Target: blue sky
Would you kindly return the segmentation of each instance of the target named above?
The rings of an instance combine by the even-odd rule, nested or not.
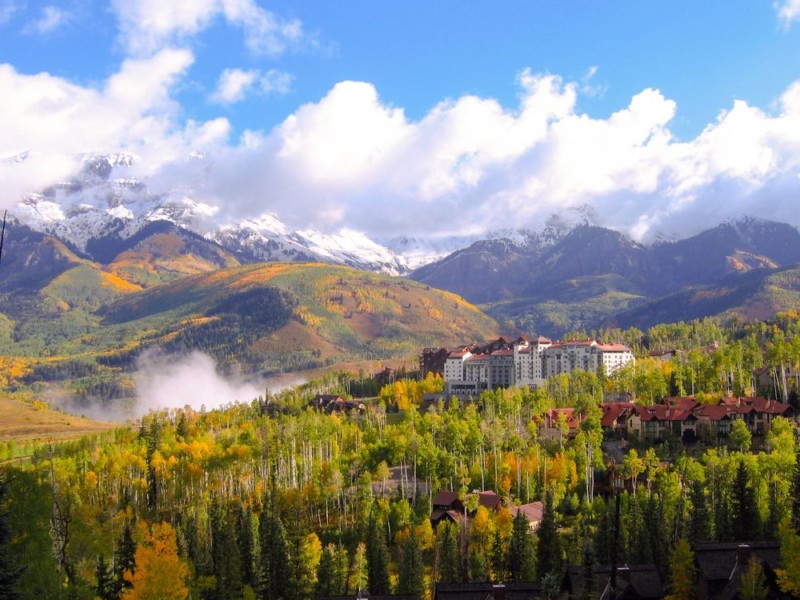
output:
[[[220,218],[239,218],[272,211],[295,226],[352,227],[378,237],[417,232],[444,235],[543,222],[552,213],[588,205],[599,222],[646,240],[659,233],[677,235],[717,219],[748,213],[789,220],[796,214],[800,145],[800,1],[545,2],[387,1],[126,0],[41,2],[30,0],[0,0],[0,122],[9,135],[0,142],[0,159],[28,151],[37,159],[0,167],[4,206],[74,170],[73,157],[83,152],[125,150],[141,156],[137,176],[148,177],[153,186],[183,186],[197,199],[221,207]],[[185,157],[202,152],[207,161],[202,170]],[[418,214],[429,214],[435,223],[420,225]]]

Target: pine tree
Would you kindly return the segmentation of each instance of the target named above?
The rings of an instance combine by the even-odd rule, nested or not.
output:
[[[382,524],[378,522],[376,511],[373,511],[369,521],[367,540],[366,546],[368,570],[368,588],[371,595],[386,594],[390,593],[389,564],[389,556]]]
[[[462,581],[461,572],[461,558],[459,548],[459,527],[454,523],[445,521],[439,524],[437,531],[438,567],[438,581],[442,583],[456,583]]]
[[[542,519],[538,531],[538,541],[536,567],[538,577],[543,580],[547,575],[553,573],[559,576],[562,564],[562,550],[561,541],[558,533],[552,493],[548,491],[546,495]]]
[[[216,598],[223,600],[233,600],[241,597],[243,585],[241,576],[242,572],[239,548],[236,542],[234,531],[226,510],[217,500],[212,506],[211,513],[212,547],[212,555],[213,571],[216,581]]]
[[[402,559],[400,568],[397,594],[410,594],[421,600],[425,598],[425,589],[424,566],[421,546],[412,526],[409,536],[405,541],[402,548]]]
[[[332,544],[328,544],[323,551],[318,568],[317,577],[317,596],[325,597],[346,595],[347,590],[347,555],[346,551],[343,547]]]
[[[694,544],[710,540],[711,538],[710,518],[705,493],[705,487],[700,481],[696,480],[692,482],[691,491],[691,499],[692,509],[691,518],[689,526],[689,543]]]
[[[255,589],[258,585],[257,568],[256,543],[254,532],[254,518],[251,510],[240,502],[237,502],[237,535],[239,550],[241,561],[241,575],[243,584]]]
[[[5,506],[6,483],[0,479],[0,598],[6,599],[10,599],[18,597],[17,586],[19,579],[24,571],[25,567],[18,565],[14,559],[10,548],[11,538],[11,531]]]
[[[130,587],[130,582],[124,578],[124,572],[134,573],[136,569],[135,556],[137,545],[132,535],[131,523],[127,521],[119,540],[114,557],[113,572],[114,577],[113,592],[115,597],[119,597],[124,590]]]
[[[96,595],[102,600],[118,600],[119,595],[115,590],[115,581],[113,571],[110,564],[106,561],[105,556],[102,554],[97,557],[95,572],[96,583],[95,590]]]
[[[731,510],[733,529],[737,540],[753,540],[758,538],[760,527],[759,517],[755,492],[749,481],[749,477],[743,460],[740,460],[738,465],[731,492]]]
[[[492,552],[491,565],[493,576],[493,581],[498,582],[503,582],[507,579],[508,563],[508,556],[506,544],[502,537],[499,527],[495,532],[492,547]]]
[[[271,515],[266,510],[262,512],[259,524],[259,536],[262,580],[261,585],[263,600],[276,600],[284,597],[284,593],[289,587],[289,554],[285,530],[282,522],[279,517]]]
[[[508,558],[508,566],[509,580],[516,582],[533,581],[535,575],[534,550],[534,542],[531,533],[529,521],[523,512],[519,511],[513,520],[511,538],[509,543]]]

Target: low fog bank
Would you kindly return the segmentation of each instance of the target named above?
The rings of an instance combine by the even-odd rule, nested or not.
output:
[[[166,355],[157,351],[150,351],[142,354],[137,361],[133,379],[135,387],[135,397],[128,399],[113,399],[65,397],[43,397],[53,407],[68,413],[103,421],[122,422],[137,419],[152,411],[190,407],[195,410],[205,409],[209,410],[233,403],[248,403],[268,391],[274,393],[306,382],[302,377],[287,375],[266,379],[219,375],[216,362],[211,356],[197,350],[185,355]]]

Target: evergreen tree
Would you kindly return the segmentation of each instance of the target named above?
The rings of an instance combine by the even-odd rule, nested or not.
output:
[[[439,524],[437,531],[438,567],[438,580],[442,583],[456,583],[462,581],[461,572],[461,560],[459,548],[459,527],[454,523],[446,521]]]
[[[113,571],[110,564],[106,561],[105,557],[102,553],[97,559],[95,571],[96,584],[95,589],[96,596],[103,600],[117,600],[120,596],[115,590],[115,581]]]
[[[251,510],[242,503],[238,501],[237,506],[237,537],[241,562],[241,576],[243,584],[255,589],[258,585],[257,568],[257,564],[256,541],[254,533],[254,518]]]
[[[710,540],[711,536],[710,525],[711,525],[705,492],[705,486],[698,480],[692,481],[691,492],[691,501],[692,509],[691,518],[689,526],[689,543],[694,544]]]
[[[506,545],[502,537],[499,527],[495,532],[492,548],[492,556],[491,563],[493,575],[493,581],[498,582],[503,582],[507,579],[508,561],[508,557]]]
[[[124,573],[129,572],[134,573],[136,569],[135,555],[137,546],[132,533],[131,523],[127,521],[120,537],[114,557],[113,572],[114,577],[113,592],[115,597],[119,597],[124,590],[130,588],[130,582],[124,578]]]
[[[269,513],[269,509],[265,508],[261,515],[259,526],[259,537],[261,564],[261,573],[262,577],[261,586],[263,600],[277,600],[285,597],[285,593],[289,586],[289,555],[285,529],[280,518]]]
[[[220,600],[232,600],[240,598],[242,594],[242,570],[238,544],[236,542],[234,530],[225,508],[219,501],[214,501],[211,512],[212,552],[213,573],[216,580],[216,597]]]
[[[343,547],[332,544],[328,544],[323,551],[318,568],[317,581],[317,595],[322,597],[337,596],[344,596],[347,592],[347,574],[348,576],[347,552]]]
[[[539,578],[543,579],[549,574],[553,573],[559,576],[562,564],[562,547],[557,528],[555,510],[553,502],[552,492],[547,492],[545,499],[542,519],[538,531],[538,541],[536,567]]]
[[[409,594],[414,596],[419,600],[425,599],[425,589],[424,566],[421,546],[413,527],[411,527],[410,533],[403,545],[402,550],[402,558],[400,566],[397,594]]]
[[[737,540],[753,540],[758,538],[760,528],[759,517],[755,492],[750,483],[744,460],[740,460],[738,465],[731,492],[731,510],[733,529]]]
[[[514,582],[533,581],[535,576],[534,549],[534,542],[531,533],[529,521],[520,510],[514,518],[512,525],[512,530],[508,553],[508,568],[509,580]]]
[[[582,587],[580,596],[580,600],[589,600],[597,597],[596,584],[594,574],[594,569],[596,561],[596,557],[594,551],[594,545],[588,538],[584,541],[581,570]]]
[[[20,594],[16,591],[18,581],[25,569],[23,566],[18,565],[14,559],[10,548],[11,538],[11,528],[8,522],[8,518],[5,505],[6,483],[0,479],[0,598],[5,599],[17,598]]]
[[[371,595],[386,594],[390,593],[389,564],[389,555],[382,523],[378,522],[377,511],[373,511],[369,520],[366,547],[368,570],[368,588]]]
[[[793,498],[792,509],[792,520],[795,530],[800,530],[800,429],[795,428],[794,432],[795,438],[795,462],[792,475],[792,488],[791,497]]]

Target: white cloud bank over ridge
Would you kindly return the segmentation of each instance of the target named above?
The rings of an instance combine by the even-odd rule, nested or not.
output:
[[[468,95],[442,101],[419,120],[408,120],[402,108],[383,103],[373,84],[346,80],[337,84],[319,101],[301,106],[271,131],[246,132],[238,142],[229,140],[230,125],[226,119],[184,123],[173,93],[195,58],[190,50],[167,48],[147,57],[126,60],[118,72],[96,87],[81,86],[48,74],[24,75],[9,65],[0,65],[0,88],[12,91],[0,97],[0,180],[2,205],[10,206],[24,194],[65,178],[76,168],[75,155],[96,151],[129,151],[142,157],[135,175],[148,177],[151,189],[189,188],[198,200],[221,206],[220,214],[232,219],[274,212],[294,226],[334,230],[346,226],[378,239],[400,235],[439,236],[474,234],[505,227],[538,226],[552,213],[585,204],[593,207],[601,223],[646,240],[659,230],[678,235],[693,233],[726,217],[748,213],[797,223],[795,198],[800,186],[800,81],[789,87],[770,113],[737,100],[693,140],[676,140],[668,128],[679,107],[657,90],[646,88],[608,118],[593,118],[578,110],[581,83],[524,71],[518,76],[519,105],[509,109],[493,99]],[[157,3],[171,8],[171,31],[191,32],[218,11],[246,10],[250,2],[209,2]],[[259,76],[242,71],[245,76],[219,94],[234,102]],[[205,161],[185,160],[191,151],[202,151]],[[9,160],[24,151],[32,153],[26,161]]]

